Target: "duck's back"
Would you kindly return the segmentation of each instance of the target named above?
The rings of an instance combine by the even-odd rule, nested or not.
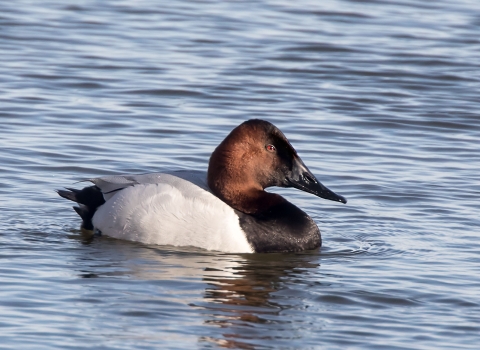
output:
[[[174,172],[170,173],[153,173],[141,175],[109,176],[90,180],[100,188],[107,202],[98,208],[92,220],[94,227],[106,235],[117,238],[131,240],[151,244],[183,246],[193,246],[211,250],[240,253],[253,251],[243,231],[240,227],[238,216],[233,209],[220,200],[210,192],[206,183],[206,174],[202,172]]]

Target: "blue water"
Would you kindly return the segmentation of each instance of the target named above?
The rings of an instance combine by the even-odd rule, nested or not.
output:
[[[480,339],[480,4],[473,0],[423,2],[403,0],[261,1],[83,1],[77,4],[56,0],[44,2],[22,0],[0,3],[0,257],[0,349],[156,349],[219,348],[262,349],[477,349]],[[250,118],[263,118],[279,126],[320,181],[349,200],[346,206],[293,190],[276,190],[312,216],[322,231],[324,245],[320,250],[296,254],[231,255],[194,249],[147,245],[101,237],[91,240],[80,233],[78,215],[53,190],[78,185],[74,182],[101,175],[183,169],[206,170],[211,151],[235,126]]]

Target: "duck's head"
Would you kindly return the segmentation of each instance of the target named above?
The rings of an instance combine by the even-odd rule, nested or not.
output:
[[[272,186],[285,187],[293,187],[325,199],[346,203],[346,199],[330,190],[319,182],[303,162],[282,132],[272,124],[262,120],[254,119],[245,122],[235,128],[213,152],[210,159],[208,171],[208,184],[213,193],[232,207],[246,213],[258,213],[261,209],[258,205],[265,206],[265,202],[259,204],[260,192],[265,193],[264,189]],[[270,197],[274,202],[278,197]]]

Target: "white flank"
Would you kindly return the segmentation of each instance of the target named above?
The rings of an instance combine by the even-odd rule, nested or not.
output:
[[[90,180],[102,190],[106,203],[97,209],[93,219],[94,226],[104,234],[112,237],[152,244],[180,246],[193,246],[211,250],[233,253],[249,253],[253,251],[243,231],[240,227],[238,218],[233,209],[209,192],[208,188],[205,182],[205,173],[195,172],[178,172],[174,173],[156,173],[140,175],[110,176]]]

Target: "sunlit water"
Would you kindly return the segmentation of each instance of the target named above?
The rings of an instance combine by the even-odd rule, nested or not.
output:
[[[265,1],[261,2],[193,1],[83,1],[76,4],[59,1],[0,1],[0,240],[0,349],[129,349],[186,348],[477,349],[480,342],[480,4],[476,1]],[[182,169],[206,169],[209,154],[231,129],[243,121],[254,117],[270,120],[285,133],[309,167],[323,183],[349,200],[346,206],[293,190],[279,191],[312,216],[322,230],[324,245],[320,250],[301,254],[229,255],[186,248],[152,246],[100,237],[90,240],[79,233],[79,219],[68,202],[57,196],[53,189],[80,185],[73,182],[100,175]]]

